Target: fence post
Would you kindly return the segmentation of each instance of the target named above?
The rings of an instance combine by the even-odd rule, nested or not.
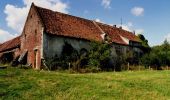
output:
[[[129,70],[129,61],[128,63],[128,72]]]

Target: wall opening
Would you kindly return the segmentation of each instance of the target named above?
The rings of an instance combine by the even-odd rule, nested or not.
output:
[[[38,49],[34,50],[34,68],[39,69],[38,62],[38,50],[36,50]]]
[[[3,53],[1,57],[0,58],[0,62],[3,64],[9,63],[13,61],[14,57],[14,52],[6,52],[8,53]]]

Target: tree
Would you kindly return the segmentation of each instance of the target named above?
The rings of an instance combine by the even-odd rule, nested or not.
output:
[[[161,69],[161,66],[170,66],[170,45],[168,41],[166,39],[163,44],[159,46],[156,46],[152,47],[150,52],[145,54],[141,59],[141,64],[145,65],[146,66],[155,66],[157,70],[158,69]]]
[[[88,54],[88,66],[95,67],[103,69],[107,69],[107,67],[110,67],[105,64],[109,64],[109,60],[111,56],[111,52],[110,45],[105,43],[92,42],[91,45],[91,49]]]
[[[150,47],[148,43],[148,40],[143,36],[145,35],[139,34],[137,35],[139,39],[140,39],[142,44],[142,48],[145,54],[146,53],[150,51]]]

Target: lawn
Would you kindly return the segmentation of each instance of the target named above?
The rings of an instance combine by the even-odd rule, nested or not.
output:
[[[0,99],[9,100],[21,100],[49,100],[138,100],[165,100],[170,99],[170,71],[138,71],[134,72],[130,71],[122,72],[105,72],[99,73],[77,74],[71,74],[67,72],[56,72],[42,71],[30,70],[32,69],[27,70],[15,68],[9,68],[5,69],[0,69]]]

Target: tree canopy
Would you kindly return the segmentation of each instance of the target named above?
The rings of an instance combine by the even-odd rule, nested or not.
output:
[[[144,52],[145,53],[150,51],[150,47],[148,43],[148,40],[143,36],[145,35],[139,34],[137,35],[140,40],[141,40],[142,46],[143,47],[141,47]]]
[[[170,66],[170,45],[168,41],[166,39],[162,45],[152,47],[150,52],[145,54],[141,59],[141,64],[145,65],[146,66],[153,66],[157,67],[158,70],[161,66]]]

